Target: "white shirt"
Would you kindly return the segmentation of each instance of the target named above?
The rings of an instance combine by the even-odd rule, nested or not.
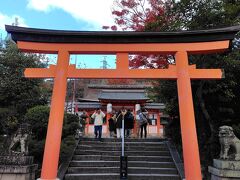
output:
[[[139,114],[136,114],[136,120],[140,120],[140,118]]]
[[[102,111],[98,114],[99,113],[95,113],[91,116],[94,120],[94,124],[95,126],[99,126],[103,124],[103,119],[105,116],[105,115]]]

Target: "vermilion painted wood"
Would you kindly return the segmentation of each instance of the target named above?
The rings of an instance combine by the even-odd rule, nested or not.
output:
[[[64,111],[65,98],[66,94],[67,80],[67,69],[69,62],[69,53],[66,51],[62,51],[58,53],[58,60],[56,68],[56,72],[54,78],[54,83],[51,103],[51,107],[48,125],[48,127],[45,145],[43,160],[41,175],[41,179],[45,179],[48,180],[52,179],[56,179],[57,175],[58,164],[60,151],[61,140],[62,130]]]
[[[160,133],[160,129],[161,129],[164,127],[161,125],[160,114],[161,113],[157,112],[157,132],[158,136]]]
[[[18,41],[18,46],[22,51],[27,52],[56,53],[59,55],[57,66],[52,66],[48,69],[38,68],[27,68],[25,71],[25,76],[31,78],[54,78],[54,85],[49,122],[44,154],[41,178],[50,180],[57,178],[57,171],[60,147],[64,106],[67,78],[110,78],[163,79],[170,79],[177,80],[179,100],[179,104],[181,121],[181,127],[183,143],[184,161],[185,172],[187,180],[201,180],[201,172],[196,131],[191,88],[190,79],[218,79],[222,78],[222,69],[196,69],[196,67],[188,64],[187,54],[217,52],[223,51],[229,47],[229,40],[223,41],[188,43],[150,43],[146,44],[142,43],[138,44],[134,43],[130,44],[91,44],[51,43],[24,42]],[[167,53],[176,54],[176,65],[170,65],[168,69],[129,69],[128,64],[128,55],[132,53],[146,53],[163,54]],[[74,65],[69,65],[69,54],[116,54],[117,58],[117,69],[76,69]]]
[[[101,78],[108,79],[114,78],[125,79],[171,79],[176,80],[177,78],[176,67],[175,65],[170,65],[168,69],[128,69],[128,67],[124,69],[125,68],[113,69],[77,69],[76,70],[75,65],[70,65],[66,68],[68,69],[68,73],[67,77],[70,78],[91,79],[91,78],[96,79],[103,79]],[[192,79],[221,79],[223,75],[223,70],[221,69],[195,69],[195,66],[191,65],[192,66],[188,66],[190,77]],[[55,76],[56,70],[56,66],[51,66],[49,69],[45,68],[27,68],[25,71],[25,77],[32,78],[54,78]]]
[[[54,84],[48,128],[43,163],[41,178],[47,180],[51,180],[56,179],[57,173],[61,136],[65,95],[66,95],[66,88],[67,78],[107,78],[168,79],[177,80],[180,114],[182,136],[184,159],[185,174],[187,180],[201,180],[201,173],[197,140],[191,89],[191,79],[220,79],[223,75],[222,69],[198,69],[194,66],[189,66],[187,55],[192,54],[202,54],[220,52],[229,48],[230,41],[239,30],[240,26],[229,27],[218,29],[194,31],[166,32],[91,32],[69,31],[50,30],[27,28],[6,25],[6,29],[21,50],[25,52],[54,53],[59,55],[57,66],[52,66],[48,69],[41,69],[28,68],[25,72],[25,77],[36,78],[54,78]],[[74,66],[69,65],[69,54],[117,54],[117,69],[113,70],[76,69]],[[128,54],[140,54],[142,53],[147,54],[171,54],[176,55],[176,65],[169,66],[169,69],[158,69],[130,70],[128,67]]]
[[[193,103],[192,98],[192,94],[190,76],[188,68],[189,67],[188,63],[188,59],[187,52],[177,52],[175,58],[176,58],[177,76],[178,76],[177,83],[178,94],[179,106],[181,130],[182,141],[184,162],[185,176],[187,180],[201,180],[201,169],[199,155],[198,141],[197,138],[195,121]]]
[[[128,53],[144,53],[148,54],[155,53],[159,54],[160,53],[170,53],[174,54],[178,51],[186,51],[190,54],[196,53],[201,54],[213,52],[219,52],[224,50],[229,47],[229,40],[225,40],[223,41],[208,42],[188,43],[153,43],[143,44],[145,43],[139,44],[85,44],[57,43],[47,43],[25,42],[19,41],[17,42],[19,49],[25,52],[51,53],[56,53],[62,50],[67,51],[71,54],[105,54]]]

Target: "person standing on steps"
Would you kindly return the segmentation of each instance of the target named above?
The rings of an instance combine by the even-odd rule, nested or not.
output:
[[[122,128],[122,119],[123,121],[127,112],[127,111],[123,106],[122,109],[118,112],[117,117],[116,127],[117,133],[117,138],[123,137],[122,136],[121,132]]]
[[[125,129],[125,136],[126,138],[130,138],[131,136],[131,132],[134,127],[134,117],[130,109],[128,109],[124,119]]]
[[[148,117],[147,119],[148,111],[146,109],[142,109],[140,113],[139,112],[140,122],[140,134],[142,139],[143,137],[143,129],[144,131],[144,137],[147,138],[147,131]]]
[[[140,134],[141,122],[140,116],[141,110],[137,110],[135,120],[136,118],[136,128],[137,138],[140,138]]]
[[[116,132],[116,114],[115,114],[108,120],[109,124],[109,128],[110,136],[112,138],[115,136]]]
[[[80,129],[82,133],[82,136],[86,135],[85,134],[85,127],[88,116],[89,117],[86,111],[84,109],[82,113],[80,116]]]
[[[105,116],[105,115],[101,110],[100,108],[96,110],[91,117],[92,118],[94,119],[94,128],[95,138],[98,138],[101,142],[102,131],[103,119]]]

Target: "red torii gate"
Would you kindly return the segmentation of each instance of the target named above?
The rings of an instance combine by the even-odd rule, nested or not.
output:
[[[223,75],[222,69],[196,69],[196,65],[188,65],[188,54],[202,54],[220,52],[228,49],[231,41],[236,33],[240,30],[240,26],[231,27],[211,30],[172,32],[90,32],[49,30],[26,28],[11,26],[6,26],[7,32],[11,34],[12,39],[17,42],[18,48],[24,52],[32,52],[58,54],[58,58],[57,65],[51,65],[50,68],[27,68],[25,71],[25,77],[32,78],[54,78],[54,83],[48,127],[43,160],[41,176],[41,180],[53,180],[57,178],[57,171],[59,158],[65,99],[67,82],[67,78],[126,78],[159,79],[168,79],[177,80],[181,128],[185,175],[187,180],[198,180],[202,179],[198,145],[196,130],[191,87],[191,79],[221,79]],[[139,53],[160,54],[166,53],[175,55],[176,65],[170,65],[168,69],[129,69],[128,60],[129,53],[135,54]],[[69,65],[69,58],[70,54],[116,54],[117,60],[117,65],[116,69],[78,69],[73,65]]]

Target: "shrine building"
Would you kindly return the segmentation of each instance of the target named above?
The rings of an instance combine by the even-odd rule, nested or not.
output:
[[[148,118],[150,119],[150,123],[147,128],[149,136],[154,136],[163,137],[163,126],[160,120],[162,116],[167,117],[163,113],[165,106],[163,103],[154,103],[148,96],[146,90],[147,87],[151,87],[151,85],[138,85],[140,84],[132,85],[119,85],[97,84],[90,84],[85,91],[83,98],[77,98],[77,102],[75,104],[75,110],[80,116],[83,111],[86,111],[89,117],[91,116],[96,109],[100,108],[107,115],[104,119],[103,132],[107,137],[108,131],[108,120],[112,114],[117,112],[123,107],[131,110],[135,117],[136,110],[136,106],[140,106],[144,108],[148,111]],[[94,135],[94,129],[93,120],[90,118],[88,118],[85,130],[86,135]],[[112,109],[112,113],[107,113],[107,106],[111,106]],[[134,126],[133,133],[136,133],[136,120],[134,120]]]

